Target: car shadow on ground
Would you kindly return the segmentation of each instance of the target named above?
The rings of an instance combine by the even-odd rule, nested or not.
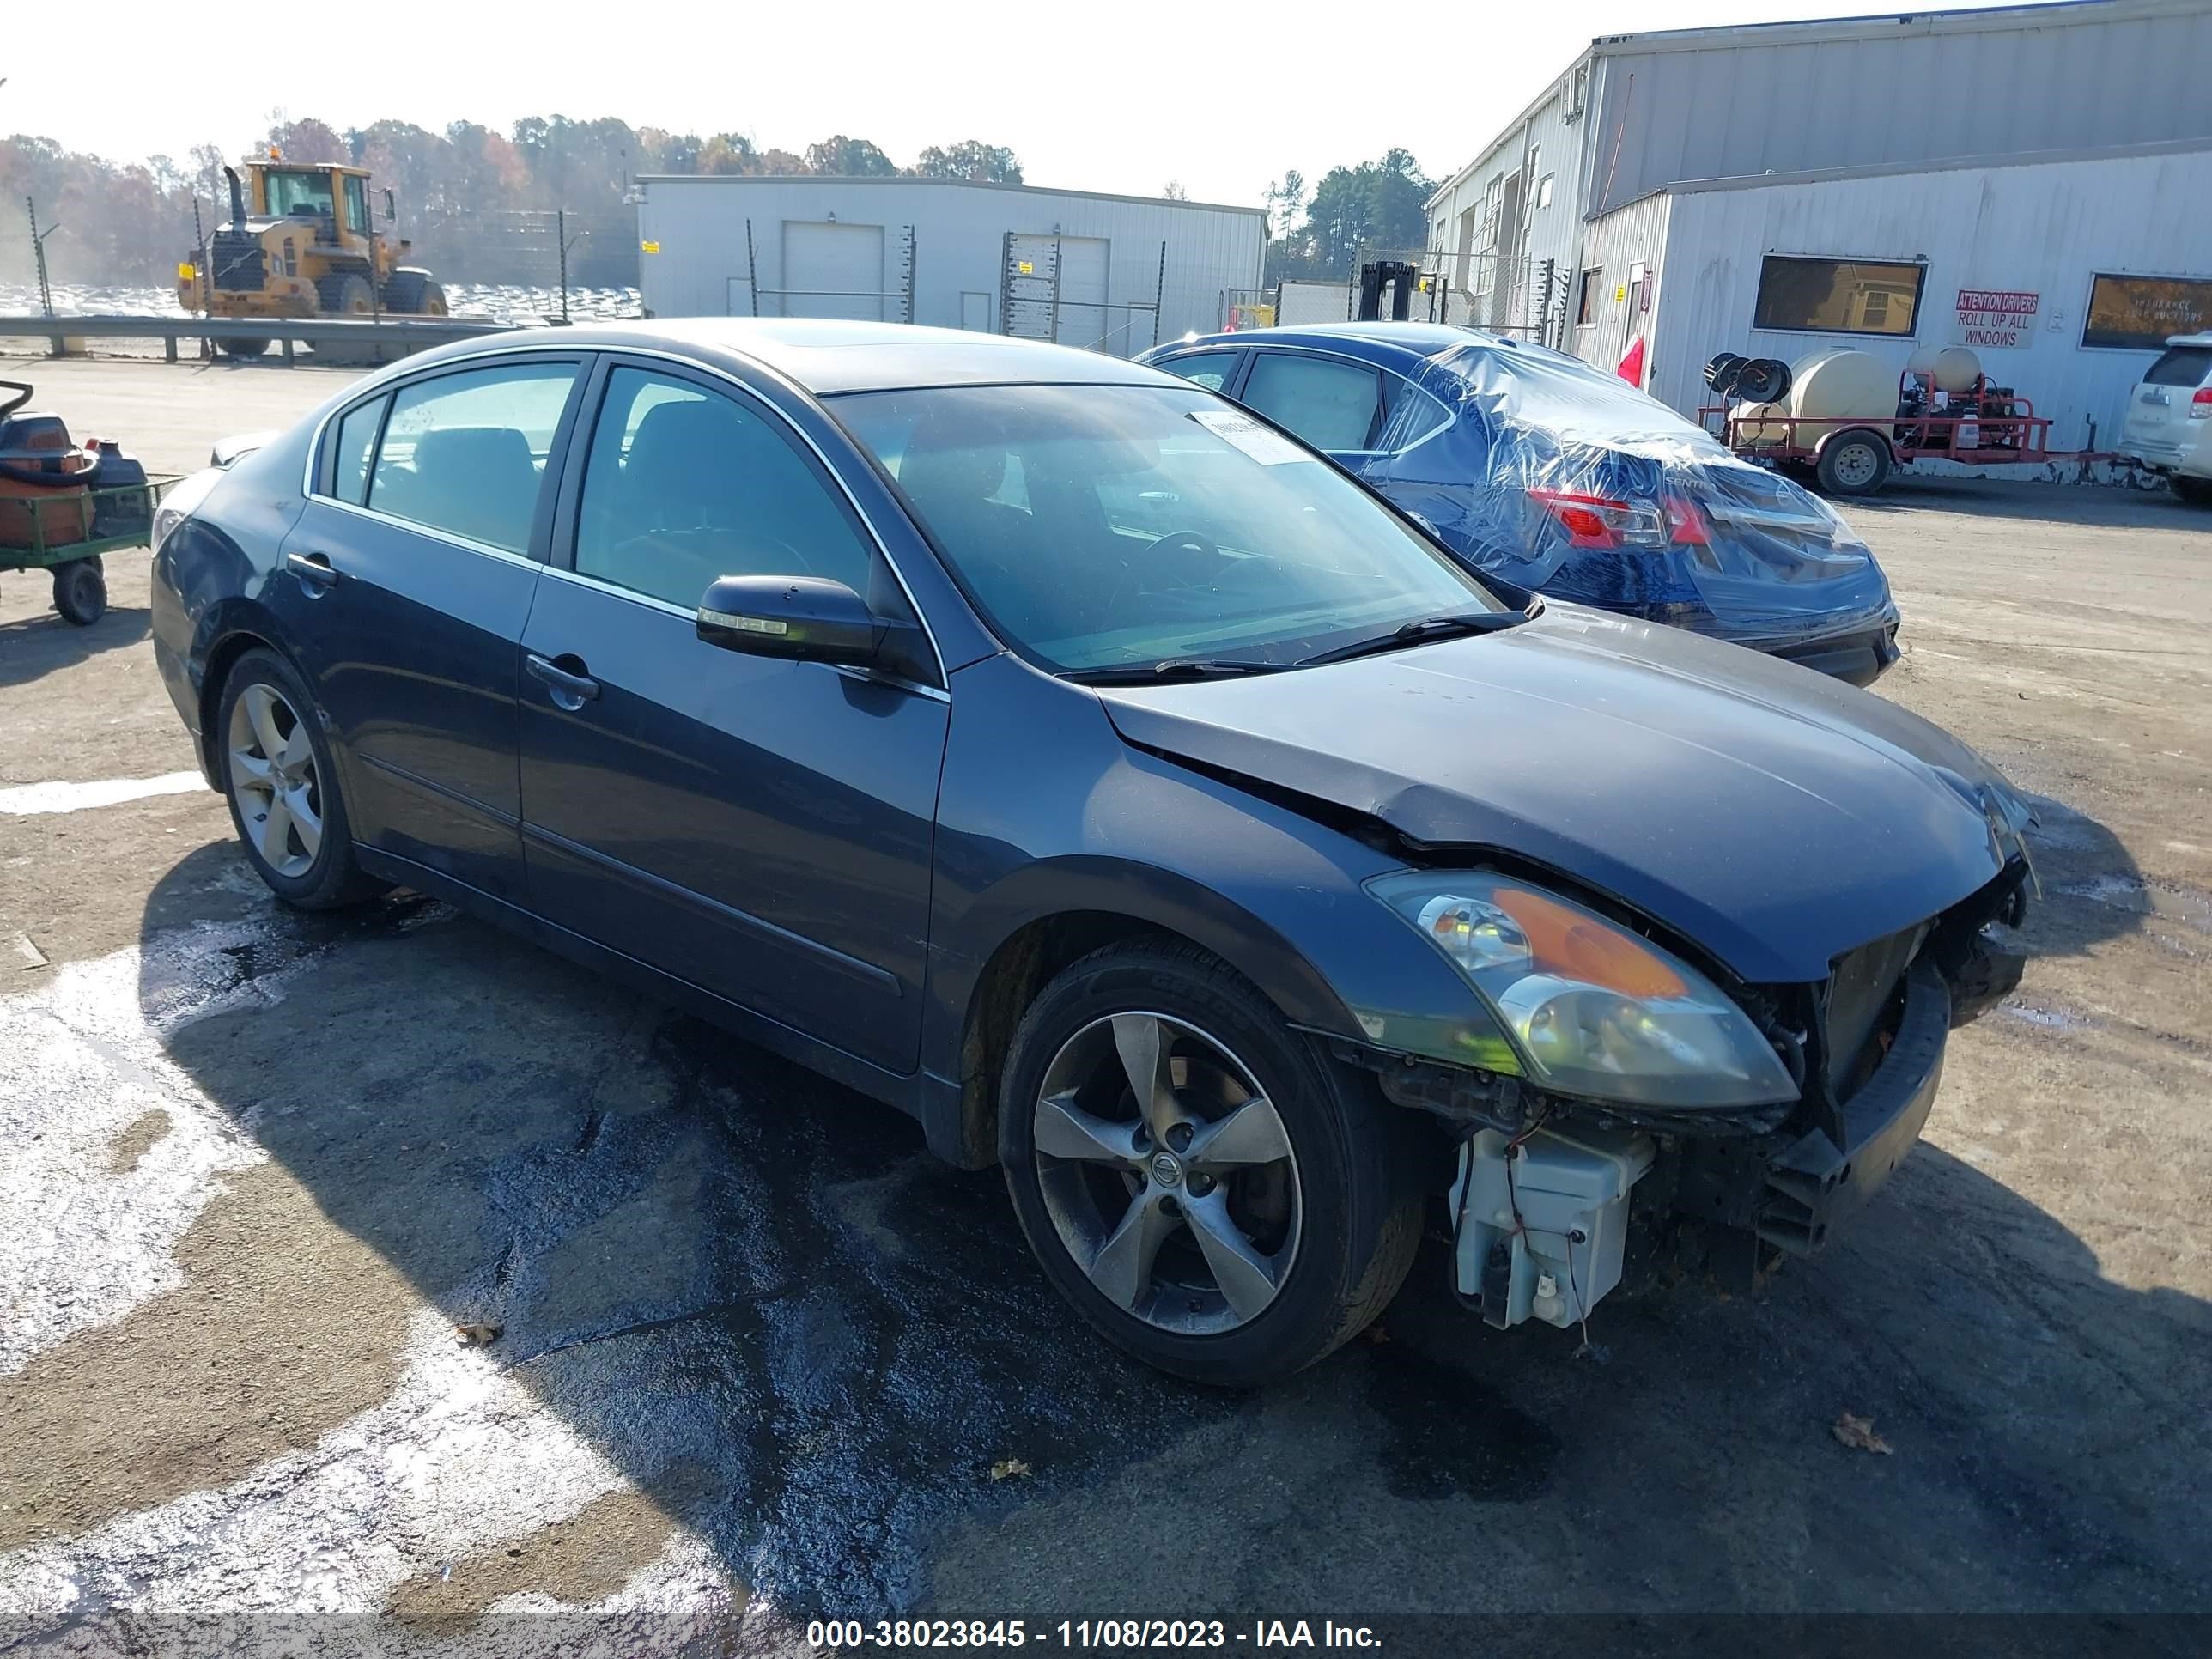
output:
[[[40,616],[0,623],[0,688],[27,684],[100,653],[137,644],[148,636],[151,611],[142,607],[112,607],[98,621],[86,627],[69,623],[51,609]]]
[[[592,1444],[671,1519],[709,1540],[732,1580],[800,1616],[1012,1606],[1144,1609],[1198,1602],[1322,1608],[1735,1607],[2212,1607],[2196,1534],[2212,1461],[2201,1403],[2212,1389],[2212,1316],[2194,1297],[2115,1285],[2069,1229],[1959,1157],[1924,1146],[1842,1245],[1748,1297],[1691,1286],[1600,1309],[1589,1356],[1569,1332],[1488,1333],[1454,1304],[1436,1243],[1376,1333],[1277,1389],[1240,1398],[1178,1383],[1120,1358],[1066,1313],[1031,1263],[998,1177],[939,1165],[902,1115],[411,895],[335,918],[240,900],[238,854],[216,844],[182,860],[149,902],[140,996],[172,1062],[273,1164],[206,1212],[227,1295],[201,1310],[189,1354],[147,1346],[75,1387],[72,1413],[141,1411],[148,1383],[198,1366],[203,1411],[264,1413],[292,1351],[398,1349],[416,1297],[460,1326],[499,1328],[487,1356]],[[395,1379],[373,1364],[269,1431],[303,1447],[381,1400]],[[246,1477],[268,1447],[199,1425],[216,1453],[137,1504]],[[360,1265],[302,1271],[286,1248],[286,1215],[331,1224],[361,1249]],[[1871,1419],[1895,1455],[1847,1449],[1830,1431],[1844,1411]],[[178,921],[245,903],[244,935]],[[208,1011],[179,1021],[178,985],[190,982]],[[269,1225],[222,1222],[260,1205]]]

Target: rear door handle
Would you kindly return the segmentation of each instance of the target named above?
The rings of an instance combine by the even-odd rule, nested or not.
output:
[[[319,597],[336,583],[338,576],[325,554],[293,552],[287,555],[287,567],[301,582],[304,591],[311,597]]]
[[[537,653],[526,653],[525,667],[531,676],[544,684],[556,705],[572,712],[599,696],[599,682],[580,672],[573,672]],[[571,656],[567,659],[580,670],[584,665],[580,659]]]

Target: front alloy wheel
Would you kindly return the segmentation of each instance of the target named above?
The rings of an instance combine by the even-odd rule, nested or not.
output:
[[[1065,968],[1030,1002],[1014,1032],[999,1080],[999,1150],[1014,1210],[1048,1279],[1077,1312],[1109,1340],[1151,1365],[1206,1383],[1246,1388],[1282,1378],[1321,1358],[1371,1322],[1402,1282],[1419,1238],[1420,1176],[1441,1152],[1405,1111],[1384,1103],[1371,1076],[1336,1061],[1320,1042],[1291,1027],[1273,1002],[1218,958],[1187,942],[1139,937],[1103,948]]]
[[[1224,1332],[1255,1317],[1271,1305],[1296,1261],[1302,1212],[1297,1161],[1282,1120],[1245,1065],[1222,1043],[1194,1026],[1161,1013],[1130,1012],[1097,1019],[1069,1038],[1049,1064],[1035,1107],[1033,1139],[1039,1187],[1059,1238],[1098,1291],[1116,1307],[1158,1328],[1193,1334]]]

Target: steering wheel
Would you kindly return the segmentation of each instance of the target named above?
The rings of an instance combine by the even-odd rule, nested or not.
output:
[[[1150,557],[1164,550],[1188,548],[1203,555],[1211,555],[1217,566],[1227,562],[1227,556],[1212,540],[1197,531],[1174,531],[1152,539],[1141,554],[1115,561],[1119,567],[1109,591],[1096,614],[1102,626],[1107,618],[1117,617],[1133,581],[1138,584],[1138,592],[1210,585],[1211,576],[1194,579],[1182,574],[1154,588],[1146,580],[1146,575],[1159,574],[1161,564]]]
[[[1225,557],[1221,550],[1212,539],[1195,531],[1184,530],[1171,532],[1155,539],[1146,550],[1148,553],[1158,553],[1169,548],[1189,547],[1200,552],[1211,555],[1217,562]]]

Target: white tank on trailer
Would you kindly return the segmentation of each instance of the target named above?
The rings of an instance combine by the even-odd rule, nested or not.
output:
[[[1772,403],[1740,404],[1732,412],[1735,442],[1763,447],[1788,443],[1790,431],[1784,421],[1790,410],[1784,404]]]
[[[1867,352],[1848,349],[1826,349],[1810,354],[1793,367],[1788,412],[1798,419],[1795,441],[1807,447],[1845,425],[1888,422],[1893,417],[1898,400],[1897,377],[1881,361]]]
[[[1966,346],[1944,346],[1935,351],[1928,372],[1931,374],[1936,389],[1946,393],[1958,393],[1971,390],[1980,378],[1982,371],[1978,356]]]

